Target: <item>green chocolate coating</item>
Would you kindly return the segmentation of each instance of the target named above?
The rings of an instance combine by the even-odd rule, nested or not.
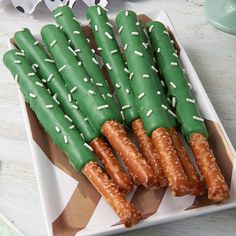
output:
[[[66,86],[64,81],[57,69],[55,65],[51,60],[49,56],[44,49],[40,44],[36,45],[33,44],[37,41],[31,33],[29,29],[24,29],[24,31],[19,31],[15,33],[14,37],[14,41],[20,49],[24,51],[26,57],[31,63],[37,65],[36,71],[40,78],[45,78],[44,82],[49,78],[52,73],[54,78],[44,84],[44,85],[51,90],[53,97],[56,93],[56,100],[58,100],[60,106],[64,112],[66,114],[70,117],[78,130],[82,133],[85,138],[86,142],[90,143],[94,139],[99,135],[99,132],[92,127],[84,113],[80,110],[78,105],[74,102],[72,97],[70,101],[70,92]]]
[[[62,70],[61,74],[66,82],[70,90],[76,87],[76,89],[73,93],[73,97],[78,101],[82,109],[85,113],[95,129],[100,130],[103,124],[108,120],[115,120],[117,118],[112,109],[106,102],[99,92],[96,86],[91,81],[84,67],[80,64],[78,64],[78,61],[71,50],[69,50],[69,45],[67,40],[64,34],[60,29],[53,25],[47,25],[42,28],[41,32],[42,38],[48,50],[54,59],[56,65],[58,69],[66,65],[66,69]]]
[[[85,146],[83,140],[80,136],[79,132],[75,129],[70,129],[71,123],[67,121],[62,110],[59,107],[52,97],[50,95],[44,86],[43,87],[36,85],[41,82],[41,81],[34,72],[31,67],[26,60],[25,56],[17,55],[20,51],[15,49],[9,51],[4,55],[3,60],[5,65],[11,72],[15,79],[17,77],[20,88],[26,100],[29,104],[31,108],[35,113],[40,123],[48,134],[50,135],[53,141],[68,157],[71,163],[76,170],[81,170],[84,166],[84,165],[90,161],[95,161],[95,157],[88,147]]]
[[[55,20],[67,38],[70,42],[71,46],[76,53],[76,57],[81,61],[85,69],[89,76],[93,79],[94,83],[97,87],[98,91],[102,94],[106,101],[113,110],[114,113],[117,117],[117,119],[121,119],[118,109],[117,105],[115,103],[110,90],[106,82],[99,65],[96,60],[95,54],[92,51],[89,43],[86,37],[80,24],[75,17],[71,8],[67,6],[59,6],[53,11],[53,15]]]
[[[176,124],[175,119],[170,118],[171,116],[169,112],[168,106],[165,94],[159,78],[157,72],[152,68],[153,62],[151,59],[149,50],[143,46],[143,38],[140,25],[137,25],[137,16],[134,12],[130,11],[123,11],[118,14],[116,21],[118,27],[124,26],[121,32],[121,40],[124,46],[125,50],[125,54],[129,69],[130,73],[133,73],[133,77],[131,81],[131,85],[133,89],[135,94],[136,102],[141,118],[148,135],[151,136],[153,130],[157,128],[163,127],[168,129],[174,127]],[[144,92],[144,95],[141,99],[140,97]]]
[[[156,54],[156,57],[159,68],[164,78],[168,88],[168,93],[171,97],[176,99],[176,111],[177,119],[181,125],[181,129],[186,138],[189,139],[193,133],[199,133],[203,134],[207,139],[208,133],[204,123],[200,120],[194,119],[193,117],[201,118],[201,117],[194,99],[193,98],[190,89],[188,85],[187,79],[183,71],[181,63],[176,54],[168,33],[166,27],[160,22],[149,22],[147,25],[149,29],[149,34],[152,46]]]
[[[108,18],[105,10],[99,6],[93,6],[89,7],[86,13],[88,19],[95,39],[98,47],[103,49],[100,52],[103,59],[105,65],[108,65],[107,69],[118,99],[125,118],[126,124],[131,125],[132,121],[136,120],[139,117],[137,111],[135,101],[134,94],[131,87],[129,79],[129,72],[125,65],[120,49],[118,45],[112,28]]]

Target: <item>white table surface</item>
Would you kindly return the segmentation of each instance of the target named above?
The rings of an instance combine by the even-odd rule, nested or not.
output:
[[[126,8],[132,9],[139,13],[157,9],[165,9],[171,18],[182,42],[206,90],[230,138],[234,145],[236,142],[236,68],[236,36],[229,35],[219,31],[208,24],[204,14],[203,0],[139,0],[126,2],[121,0],[113,0],[108,7],[113,15],[121,9]],[[27,236],[46,236],[46,231],[33,166],[17,92],[16,86],[8,71],[4,67],[1,58],[0,63],[0,106],[0,211],[6,216]],[[173,235],[177,236],[192,235],[205,235],[209,236],[216,235],[224,235],[231,236],[236,235],[236,209],[178,221],[124,234],[128,236],[135,235]],[[0,0],[0,54],[2,59],[3,53],[7,50],[6,42],[18,28],[25,27],[31,28],[34,33],[37,33],[44,24],[52,21],[50,14],[45,7],[39,7],[36,11],[33,16],[27,16],[20,13],[11,7],[10,1],[4,0]],[[82,12],[86,7],[82,3],[80,12]],[[84,14],[80,13],[81,18],[84,19]]]

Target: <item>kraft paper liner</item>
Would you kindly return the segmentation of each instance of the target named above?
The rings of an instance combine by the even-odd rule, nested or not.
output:
[[[208,141],[210,146],[214,153],[216,160],[217,163],[223,175],[228,186],[230,187],[233,168],[233,163],[234,159],[233,154],[226,140],[218,123],[214,122],[210,120],[205,120],[205,124],[209,133],[209,136]],[[192,206],[189,207],[185,210],[189,210],[197,208],[211,205],[215,204],[214,202],[210,201],[207,197],[207,192],[202,196],[198,196],[193,203]]]
[[[52,163],[72,177],[79,181],[79,185],[78,185],[66,207],[61,214],[53,224],[53,234],[56,236],[60,236],[64,235],[68,236],[73,235],[81,229],[85,228],[91,217],[101,197],[100,195],[92,185],[82,173],[75,171],[69,162],[65,154],[53,143],[51,139],[46,133],[40,124],[34,112],[30,108],[28,104],[26,104],[26,108],[32,134],[33,139],[39,146],[49,159]]]

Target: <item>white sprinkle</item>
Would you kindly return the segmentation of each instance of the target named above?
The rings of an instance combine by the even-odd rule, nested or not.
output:
[[[88,93],[93,95],[96,94],[93,90],[88,90]]]
[[[47,80],[47,82],[51,82],[50,81],[53,77],[55,75],[51,74],[50,74]]]
[[[124,50],[127,50],[128,46],[127,42],[124,46]]]
[[[88,82],[88,78],[85,77],[84,80],[84,82]]]
[[[60,105],[60,103],[57,99],[57,94],[53,95],[53,98],[58,105]]]
[[[110,22],[106,22],[107,25],[111,28],[113,28],[113,26]]]
[[[59,28],[60,29],[62,30],[63,28],[62,24]]]
[[[98,15],[101,15],[101,11],[100,7],[97,7],[97,11]]]
[[[77,64],[80,66],[82,65],[82,62],[80,61],[79,60]]]
[[[54,60],[47,58],[45,58],[45,62],[54,63]]]
[[[15,52],[15,55],[21,56],[25,56],[26,55],[22,52]]]
[[[98,26],[96,25],[94,25],[94,28],[97,33],[98,31]]]
[[[182,68],[184,75],[186,72],[185,68],[184,67],[183,70]]]
[[[171,101],[169,97],[167,97],[166,99],[171,105]]]
[[[179,64],[176,62],[171,62],[170,64],[174,66],[177,66]]]
[[[102,48],[100,47],[97,48],[98,51],[102,51]]]
[[[78,110],[78,106],[77,106],[73,104],[72,107],[77,110]]]
[[[69,102],[72,102],[72,99],[71,94],[68,94],[68,98]]]
[[[39,44],[39,41],[35,41],[34,44],[35,46]]]
[[[146,50],[148,47],[147,45],[144,41],[142,44]]]
[[[81,52],[81,49],[75,49],[74,52],[79,53]]]
[[[150,109],[147,113],[146,116],[149,117],[150,117],[153,112],[154,111]]]
[[[47,89],[48,92],[51,96],[51,92],[50,89]]]
[[[88,118],[86,117],[85,116],[84,121],[88,121]]]
[[[107,32],[105,32],[105,34],[109,39],[113,39],[113,37]]]
[[[149,75],[147,74],[143,74],[142,77],[145,78],[149,78]]]
[[[20,75],[16,74],[14,79],[16,79],[14,80],[18,83],[19,80],[19,76]]]
[[[157,53],[160,53],[161,49],[159,47],[157,50]]]
[[[74,93],[77,89],[76,85],[75,87],[74,87],[69,91],[72,93]]]
[[[68,138],[67,135],[64,135],[64,141],[67,145],[68,142]]]
[[[189,88],[192,90],[193,88],[191,84],[192,83],[188,83]]]
[[[170,82],[170,85],[174,88],[176,88],[176,85],[172,82]]]
[[[30,95],[30,97],[34,98],[38,97],[34,94],[32,93],[28,94]]]
[[[112,70],[112,69],[109,63],[106,63],[106,68],[107,66],[108,70]]]
[[[50,43],[50,47],[53,47],[57,42],[58,41],[54,40]]]
[[[172,54],[177,58],[178,58],[178,55],[175,53]]]
[[[58,13],[53,16],[56,18],[63,15],[63,13],[61,12]]]
[[[98,110],[109,108],[109,105],[105,104],[105,105],[98,106],[97,109]]]
[[[60,133],[61,131],[59,127],[57,126],[55,126],[55,128],[56,132]]]
[[[93,151],[92,147],[86,143],[84,143],[85,148],[86,147],[91,151]]]
[[[124,71],[129,74],[129,71],[125,66]]]
[[[143,56],[143,53],[140,52],[135,50],[134,53],[139,56]]]
[[[103,84],[101,83],[96,83],[96,86],[103,87]]]
[[[59,69],[58,71],[60,72],[66,68],[66,64],[64,65],[60,68]]]
[[[166,31],[163,31],[163,33],[168,35],[170,34]]]
[[[129,89],[125,89],[126,93],[129,94],[130,92],[130,90]]]
[[[19,60],[14,60],[14,63],[17,64],[21,64],[21,61]]]
[[[112,54],[112,55],[118,52],[118,50],[113,50],[109,52]]]
[[[47,80],[46,79],[42,79],[43,84],[44,83],[47,83]]]
[[[107,96],[112,98],[112,95],[109,93],[107,93]]]
[[[77,55],[73,49],[69,46],[68,48],[76,57]]]
[[[157,73],[158,73],[158,71],[156,67],[155,66],[151,66],[151,69]]]
[[[80,133],[81,137],[85,140],[83,133]]]
[[[140,24],[139,20],[138,22],[137,20],[136,25],[139,26]]]
[[[119,35],[120,34],[124,27],[125,26],[121,26],[118,31]]]
[[[168,113],[169,113],[174,117],[176,118],[177,117],[175,113],[173,111],[169,110],[168,109]]]
[[[73,31],[74,34],[80,35],[80,32],[78,31]]]
[[[90,79],[91,83],[93,83],[93,79],[91,77]]]
[[[186,98],[186,101],[191,103],[195,103],[195,100],[194,99]]]
[[[32,64],[32,68],[39,68],[38,64]]]
[[[128,105],[125,105],[120,108],[123,110],[128,109],[132,106]]]
[[[170,40],[173,45],[175,43],[174,40]]]
[[[18,29],[18,31],[23,32],[26,30],[23,28],[20,29]]]
[[[160,106],[166,110],[169,108],[165,105],[163,104]]]
[[[28,77],[32,77],[36,75],[35,74],[34,72],[30,72],[29,74],[28,72]]]
[[[91,19],[88,19],[88,25],[92,24],[91,23]]]
[[[138,36],[139,34],[139,32],[131,32],[131,35]]]
[[[196,116],[193,116],[193,119],[196,120],[204,122],[204,119],[200,117]]]
[[[91,49],[92,53],[95,53],[95,50],[93,48]]]
[[[133,71],[131,74],[130,72],[129,79],[131,81],[134,75]]]
[[[161,83],[164,88],[165,86],[165,84],[163,80],[160,80]]]
[[[74,19],[77,23],[78,21],[76,17],[75,17],[73,17],[73,21]]]
[[[101,94],[104,100],[106,100],[106,98],[104,94]]]
[[[72,122],[72,120],[68,115],[64,115],[64,116],[68,121]]]
[[[142,93],[138,95],[138,99],[142,99],[145,95],[144,91],[143,93]]]
[[[70,129],[74,129],[75,127],[75,125],[72,125],[68,128]]]
[[[93,57],[92,60],[94,63],[98,65],[99,64],[97,60]]]
[[[172,97],[172,107],[175,107],[176,103],[176,98],[174,97]]]
[[[126,9],[125,14],[125,16],[129,16],[129,13]]]
[[[116,88],[121,88],[121,87],[117,82],[115,85]]]
[[[120,112],[122,119],[122,120],[126,120],[125,119],[123,111],[120,111]]]
[[[45,108],[50,109],[51,109],[55,106],[51,105],[45,105]]]
[[[151,25],[149,28],[149,33],[151,33],[151,32],[154,27],[154,25]]]
[[[159,91],[156,92],[158,93],[156,94],[161,95],[161,92]]]

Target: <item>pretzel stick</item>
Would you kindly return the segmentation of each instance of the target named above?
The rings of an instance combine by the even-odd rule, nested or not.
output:
[[[127,167],[130,174],[132,178],[136,183],[141,184],[146,187],[153,188],[159,187],[156,176],[153,171],[151,167],[148,165],[146,161],[139,152],[135,146],[128,137],[122,125],[116,122],[112,121],[107,121],[102,127],[102,131],[103,133],[114,148],[115,148]]]
[[[132,122],[132,128],[138,140],[138,143],[141,150],[144,156],[147,160],[147,161],[152,168],[154,172],[157,176],[160,187],[166,187],[168,184],[167,180],[165,176],[162,168],[160,162],[160,158],[156,151],[153,143],[151,138],[148,137],[142,123],[141,119],[138,119]]]
[[[198,134],[196,133],[191,136],[189,140],[189,143],[191,147],[193,152],[199,168],[203,176],[208,189],[208,198],[216,202],[220,202],[229,199],[230,195],[229,193],[229,189],[224,179],[218,166],[215,161],[214,155],[206,139],[202,134]]]
[[[135,209],[133,205],[126,200],[119,192],[116,187],[107,177],[98,166],[98,165],[93,162],[88,162],[90,163],[86,164],[82,171],[97,190],[104,198],[107,202],[113,209],[120,218],[121,222],[127,227],[131,227],[133,225],[138,223],[141,219],[142,218],[140,213]]]
[[[115,157],[111,149],[105,141],[101,138],[97,137],[90,143],[95,153],[96,154],[103,165],[105,169],[107,174],[108,174],[119,189],[120,193],[126,194],[132,190],[133,190],[133,185],[127,175],[122,168],[118,161]]]

